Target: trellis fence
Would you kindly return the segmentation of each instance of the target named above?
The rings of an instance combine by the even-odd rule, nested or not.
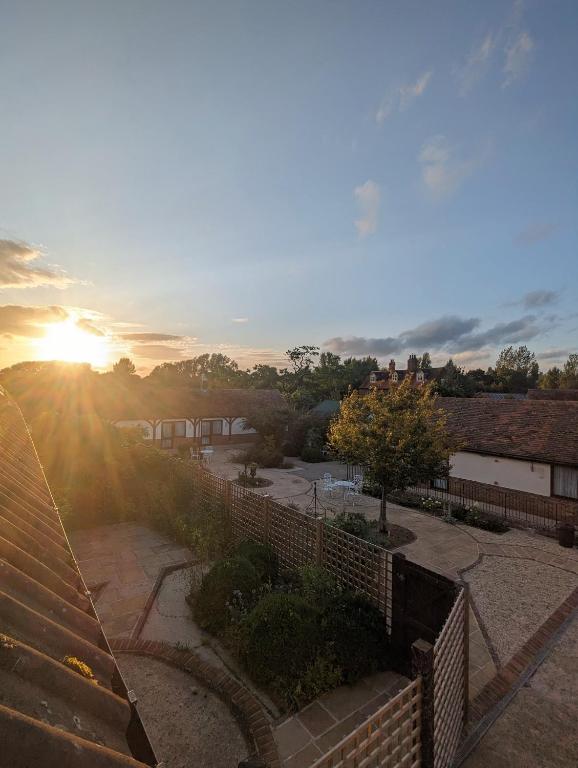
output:
[[[406,638],[404,652],[412,657],[412,680],[408,686],[315,763],[316,768],[449,768],[459,743],[467,708],[467,624],[468,602],[464,589],[445,578],[371,543],[358,538],[311,516],[211,474],[207,469],[195,466],[195,489],[204,503],[225,509],[235,543],[248,538],[271,544],[284,568],[298,568],[308,565],[318,565],[330,571],[342,586],[365,594],[384,615],[388,639]],[[419,626],[423,636],[435,640],[435,644],[421,640],[411,643]],[[429,592],[424,593],[425,577],[430,580]]]

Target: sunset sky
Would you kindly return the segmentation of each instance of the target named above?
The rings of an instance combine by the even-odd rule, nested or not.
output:
[[[435,363],[452,356],[467,367],[492,364],[500,346],[527,343],[546,368],[577,351],[578,301],[578,4],[572,0],[528,0],[524,2],[254,1],[217,2],[124,0],[30,2],[1,0],[0,90],[4,106],[0,126],[0,366],[28,359],[66,356],[104,367],[128,353],[143,372],[162,361],[222,350],[247,367],[255,362],[279,363],[286,348],[309,343],[347,355],[373,354],[384,360],[430,350]]]

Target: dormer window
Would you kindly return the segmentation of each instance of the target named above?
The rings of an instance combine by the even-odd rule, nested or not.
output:
[[[417,381],[419,382],[423,382],[425,378],[424,373],[424,372],[420,370],[420,371],[417,372]]]
[[[376,383],[377,379],[376,375],[375,373],[371,373],[369,379],[370,383]]]
[[[397,372],[393,372],[391,375],[391,379],[393,382],[397,382],[398,380],[398,374]]]

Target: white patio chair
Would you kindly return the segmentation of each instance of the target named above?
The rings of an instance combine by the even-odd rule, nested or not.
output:
[[[349,488],[344,495],[344,501],[351,497],[352,506],[355,506],[355,498],[362,495],[363,485],[363,476],[359,475],[354,475],[353,486],[350,490]]]
[[[322,479],[322,493],[331,495],[336,486],[335,486],[334,482],[330,473],[324,473]]]

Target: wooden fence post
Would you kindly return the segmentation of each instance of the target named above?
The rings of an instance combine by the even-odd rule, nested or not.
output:
[[[267,494],[263,496],[264,501],[263,506],[263,534],[265,543],[270,543],[270,537],[271,513],[270,496],[271,495]]]
[[[470,607],[469,584],[465,581],[463,585],[464,597],[464,625],[463,629],[464,669],[463,673],[464,679],[464,689],[463,693],[464,699],[464,708],[463,720],[464,726],[467,725],[469,714],[469,642],[470,626],[469,617]]]
[[[435,739],[434,726],[434,649],[432,645],[423,639],[418,639],[411,646],[412,664],[412,675],[416,677],[421,674],[422,682],[421,728],[421,768],[433,768],[434,764]]]
[[[315,555],[316,563],[319,567],[323,565],[323,547],[324,525],[324,520],[320,518],[315,520],[316,531],[315,548]]]
[[[404,623],[404,619],[406,600],[406,575],[405,571],[406,557],[403,553],[394,553],[392,556],[392,606],[391,629],[391,640],[392,650],[396,657],[400,659],[406,659],[408,649],[404,648],[405,630]]]

